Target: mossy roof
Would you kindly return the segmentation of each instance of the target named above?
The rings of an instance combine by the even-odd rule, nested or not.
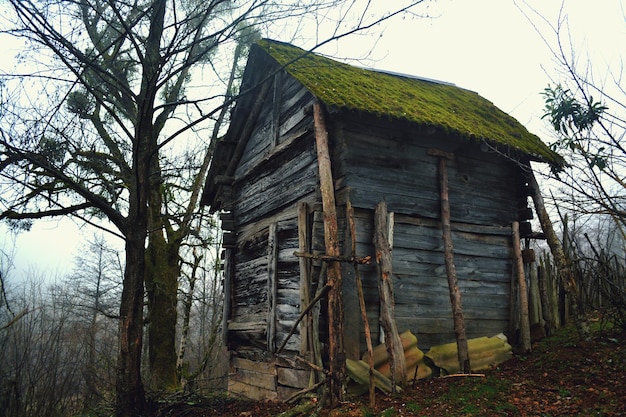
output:
[[[313,94],[330,108],[345,109],[368,113],[376,116],[405,120],[423,126],[433,126],[453,136],[477,141],[484,140],[507,150],[516,150],[536,160],[541,160],[557,166],[563,166],[563,159],[515,119],[496,107],[493,103],[474,92],[449,84],[411,77],[358,68],[309,52],[289,44],[263,39],[258,43],[265,51]]]

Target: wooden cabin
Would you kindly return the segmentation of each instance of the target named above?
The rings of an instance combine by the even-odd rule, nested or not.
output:
[[[327,362],[328,318],[326,301],[317,302],[296,327],[298,318],[325,283],[325,203],[320,186],[320,147],[315,133],[327,133],[327,149],[337,227],[337,236],[342,280],[344,345],[346,358],[360,358],[366,348],[356,279],[360,279],[373,343],[380,342],[378,277],[373,237],[375,207],[384,200],[388,211],[396,326],[400,332],[409,330],[417,336],[420,349],[455,341],[442,238],[439,163],[445,159],[455,266],[462,298],[466,330],[469,338],[510,332],[512,312],[511,289],[513,274],[511,224],[529,219],[527,180],[531,160],[559,166],[563,160],[510,116],[479,95],[449,83],[352,67],[281,42],[262,40],[252,47],[228,132],[216,145],[203,196],[203,204],[220,213],[223,237],[225,308],[224,334],[231,358],[230,391],[252,398],[284,399],[311,383],[308,363]],[[314,120],[314,108],[320,111],[321,120]]]

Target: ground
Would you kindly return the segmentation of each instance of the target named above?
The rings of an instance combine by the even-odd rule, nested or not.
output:
[[[573,329],[564,329],[555,336],[534,344],[532,354],[517,354],[510,360],[496,368],[486,371],[479,376],[459,376],[420,381],[409,387],[400,395],[386,396],[381,393],[376,393],[376,407],[369,408],[367,395],[351,399],[332,410],[327,408],[321,411],[320,417],[346,416],[361,417],[430,416],[619,416],[626,416],[626,332],[605,331],[595,331],[591,342],[581,342]],[[273,402],[248,402],[221,396],[212,398],[165,405],[156,413],[156,417],[197,417],[218,415],[222,417],[262,417],[277,416],[295,406]]]

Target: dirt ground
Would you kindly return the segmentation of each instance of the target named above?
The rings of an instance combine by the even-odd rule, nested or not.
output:
[[[496,368],[486,371],[480,376],[451,377],[419,381],[399,395],[389,397],[377,392],[375,408],[369,408],[367,394],[350,400],[331,410],[326,407],[318,414],[323,417],[346,416],[360,417],[431,416],[626,416],[626,334],[609,331],[595,332],[592,342],[579,342],[574,330],[565,328],[558,335],[533,345],[533,353],[523,355],[517,354],[510,360]],[[294,406],[275,402],[248,402],[221,396],[211,398],[163,406],[154,414],[158,417],[193,417],[210,416],[233,417],[262,417],[277,416]],[[303,415],[311,415],[313,411],[306,411]]]

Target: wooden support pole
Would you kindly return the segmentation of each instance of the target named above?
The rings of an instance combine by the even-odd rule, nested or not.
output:
[[[389,229],[387,219],[387,207],[385,202],[381,201],[376,207],[375,214],[375,222],[374,243],[376,254],[376,258],[379,275],[379,294],[381,303],[380,320],[385,336],[385,343],[389,358],[391,374],[392,389],[395,394],[397,384],[403,386],[406,382],[406,371],[404,351],[395,320],[395,304],[393,292],[392,275],[392,258],[389,240]]]
[[[575,324],[580,337],[584,340],[590,340],[590,333],[588,324],[584,313],[584,309],[579,299],[577,284],[569,261],[555,232],[547,211],[537,182],[533,172],[531,171],[528,176],[529,187],[539,220],[559,272],[560,277],[570,300],[574,316]]]
[[[442,236],[444,247],[444,257],[448,283],[453,318],[455,337],[456,337],[459,366],[463,373],[470,373],[471,369],[470,362],[468,345],[463,312],[461,295],[458,282],[454,260],[451,227],[447,167],[446,160],[450,155],[439,155],[439,174],[441,213],[441,218]]]
[[[371,332],[367,315],[367,311],[364,296],[363,289],[357,262],[354,262],[355,278],[357,288],[357,292],[361,314],[361,318],[363,322],[367,349],[369,370],[369,403],[371,408],[375,407],[375,392],[374,369],[373,346],[371,336]],[[354,219],[354,211],[350,201],[348,199],[346,210],[349,226],[351,239],[352,257],[356,259],[356,229]]]
[[[299,250],[306,253],[310,252],[309,214],[307,203],[301,202],[298,206],[298,228]],[[299,260],[300,282],[300,303],[301,313],[305,311],[305,306],[308,306],[310,301],[311,277],[310,260],[301,257]],[[310,352],[309,333],[311,329],[311,316],[307,315],[300,327],[300,355],[306,356]]]
[[[537,265],[537,273],[541,303],[541,310],[543,319],[545,323],[546,336],[553,336],[556,332],[557,328],[554,313],[553,315],[555,301],[551,295],[555,292],[551,290],[551,284],[548,280],[546,270],[544,265]]]
[[[346,367],[343,337],[343,312],[341,267],[339,262],[333,261],[328,264],[327,277],[327,283],[331,288],[328,299],[329,351],[330,385],[331,403],[342,401],[346,378]],[[334,188],[328,142],[328,135],[321,105],[317,101],[313,107],[318,166],[323,209],[325,242],[326,254],[330,256],[340,256],[339,247],[338,228]]]
[[[520,313],[520,328],[521,346],[523,352],[531,352],[531,343],[530,328],[529,313],[528,294],[524,269],[520,242],[519,223],[517,220],[512,223],[512,236],[513,250],[515,259],[516,271],[519,289]]]
[[[276,346],[276,311],[277,299],[278,279],[277,275],[278,251],[277,223],[274,222],[269,225],[268,240],[268,307],[267,328],[266,332],[267,338],[267,347],[269,352],[275,352]]]

